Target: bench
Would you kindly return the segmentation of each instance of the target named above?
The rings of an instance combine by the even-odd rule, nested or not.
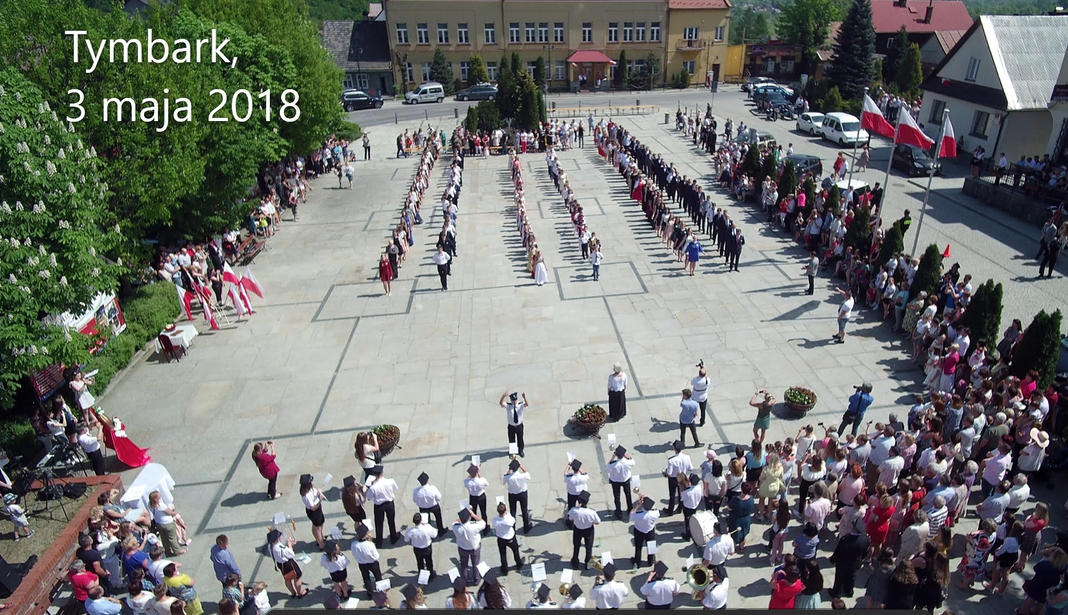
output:
[[[236,253],[235,262],[240,265],[247,265],[265,248],[266,244],[265,240],[258,237],[254,234],[250,234],[236,246]]]

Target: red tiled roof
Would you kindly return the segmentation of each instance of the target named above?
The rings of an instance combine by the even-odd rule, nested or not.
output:
[[[571,54],[566,61],[570,63],[608,63],[614,65],[617,64],[602,52],[597,50],[578,50]]]
[[[730,0],[669,0],[668,4],[670,9],[680,10],[689,9],[727,9],[731,8]]]
[[[972,26],[973,20],[969,14],[965,5],[961,0],[937,0],[932,3],[919,0],[905,0],[906,6],[900,6],[893,0],[871,0],[873,23],[876,33],[889,34],[899,31],[903,25],[908,33],[928,33],[932,32],[966,30]],[[931,23],[923,22],[929,5],[933,6]]]

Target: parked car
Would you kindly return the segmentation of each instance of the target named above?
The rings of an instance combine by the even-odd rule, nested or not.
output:
[[[843,146],[847,144],[862,143],[868,142],[870,138],[868,132],[860,127],[860,120],[854,116],[846,113],[834,112],[825,115],[821,128],[821,133],[823,138]]]
[[[427,82],[410,91],[405,94],[405,102],[409,104],[417,104],[423,102],[435,102],[439,103],[443,101],[445,96],[445,92],[444,88],[440,83],[434,82]]]
[[[496,97],[498,90],[496,86],[488,83],[480,83],[468,88],[458,91],[456,95],[456,100],[462,101],[475,100],[490,100]]]
[[[755,143],[759,146],[767,145],[774,148],[777,144],[776,141],[770,132],[764,131],[758,131],[750,127],[746,132],[736,135],[733,140],[736,143]]]
[[[776,84],[765,84],[767,85],[756,86],[753,91],[752,98],[757,102],[761,97],[770,92],[777,92],[786,98],[793,99],[794,95],[794,91],[789,88]]]
[[[383,107],[383,99],[377,96],[371,96],[364,92],[359,90],[348,90],[342,93],[341,103],[346,112],[350,112],[358,109],[379,108]]]
[[[804,132],[812,136],[820,136],[824,114],[816,112],[808,112],[800,115],[796,123],[796,129],[800,132]]]
[[[931,157],[928,152],[915,145],[901,143],[897,145],[893,152],[892,167],[901,169],[909,174],[909,176],[929,174],[933,168],[936,175],[940,170],[940,163]]]
[[[755,87],[763,85],[772,85],[776,84],[775,80],[769,77],[754,77],[747,80],[742,84],[741,89],[747,92],[752,91]]]
[[[821,160],[817,155],[793,154],[788,156],[785,160],[793,162],[797,176],[799,177],[806,173],[810,173],[818,180],[823,174],[823,165]]]
[[[756,109],[766,113],[773,107],[786,106],[792,106],[790,100],[778,90],[770,90],[758,95]]]
[[[870,190],[869,185],[867,182],[861,179],[843,179],[834,183],[839,189],[840,193],[844,195],[851,189],[857,194],[864,194]]]

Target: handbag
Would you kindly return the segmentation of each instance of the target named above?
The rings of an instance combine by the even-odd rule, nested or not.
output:
[[[762,537],[764,541],[769,542],[773,540],[775,533],[771,527],[769,527],[764,530]]]
[[[175,588],[170,588],[169,594],[179,600],[187,604],[188,604],[197,599],[197,595],[195,589],[190,586],[181,585]]]

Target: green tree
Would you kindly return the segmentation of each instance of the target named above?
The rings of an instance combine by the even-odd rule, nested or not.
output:
[[[479,129],[487,133],[500,127],[502,124],[500,113],[498,108],[494,101],[486,100],[482,100],[476,107],[478,119],[477,125]]]
[[[913,300],[922,292],[926,292],[930,295],[936,292],[942,269],[942,259],[941,252],[936,244],[931,244],[926,249],[920,260],[913,282],[910,287],[909,300]]]
[[[856,250],[867,250],[870,246],[871,238],[870,213],[867,207],[862,206],[857,208],[856,212],[847,229],[844,241],[846,246],[854,248]]]
[[[828,195],[825,201],[825,207],[829,206],[837,217],[841,212],[840,204],[841,194],[840,190],[836,184],[833,184],[828,190]]]
[[[502,56],[499,66],[497,84],[498,88],[498,92],[495,98],[496,103],[502,118],[515,118],[518,105],[518,101],[516,75],[512,70],[506,56]]]
[[[875,38],[870,0],[852,0],[848,14],[842,23],[835,43],[829,78],[838,88],[844,99],[852,101],[861,99],[866,87],[870,86],[874,76]]]
[[[692,77],[687,69],[682,69],[674,75],[673,82],[676,87],[682,89],[689,87]]]
[[[534,72],[534,80],[539,89],[543,88],[547,84],[546,77],[547,79],[545,58],[540,55],[536,58]]]
[[[646,57],[645,62],[641,70],[642,77],[644,84],[646,90],[651,90],[658,82],[661,78],[661,65],[660,56],[653,52],[649,52]]]
[[[444,52],[440,47],[436,47],[433,55],[430,72],[432,80],[441,83],[447,94],[453,94],[453,69]]]
[[[807,218],[812,212],[816,204],[816,197],[817,191],[815,182],[811,176],[803,182],[802,190],[806,198],[806,203],[804,213],[804,217]]]
[[[519,100],[519,107],[516,112],[516,127],[525,130],[529,130],[536,127],[540,119],[539,101],[540,93],[532,77],[525,71],[519,74],[518,82]]]
[[[97,294],[115,291],[121,267],[112,260],[122,239],[115,216],[107,208],[109,193],[98,172],[99,156],[73,130],[69,131],[39,90],[12,67],[0,71],[0,164],[0,220],[4,237],[0,243],[0,312],[4,315],[0,338],[0,404],[9,408],[23,376],[56,363],[75,365],[87,360],[87,339],[41,317],[83,312]]]
[[[1003,286],[999,283],[995,284],[993,280],[988,280],[984,283],[979,285],[961,319],[960,326],[968,326],[972,333],[971,338],[976,341],[985,339],[990,347],[999,339],[1003,302]]]
[[[621,50],[615,71],[614,85],[619,89],[626,89],[628,84],[628,79],[627,58],[625,50]]]
[[[476,131],[478,128],[479,115],[476,106],[469,106],[463,123],[465,128],[469,131]]]
[[[767,39],[771,33],[771,25],[765,12],[756,10],[751,6],[733,5],[731,12],[731,24],[729,36],[729,44],[734,45],[742,44],[746,42],[761,42]]]
[[[899,223],[896,221],[886,233],[877,259],[874,264],[876,269],[887,263],[896,254],[902,253],[904,249],[903,232]]]
[[[916,44],[910,44],[896,74],[895,81],[898,93],[911,99],[917,97],[920,92],[920,85],[923,79],[923,72],[920,47]]]
[[[1039,390],[1043,390],[1056,378],[1056,366],[1060,353],[1062,314],[1059,309],[1050,314],[1043,310],[1039,312],[1025,330],[1014,351],[1010,371],[1012,375],[1023,378],[1033,369],[1039,372]]]
[[[358,20],[361,16],[366,18],[369,5],[369,0],[307,0],[310,16],[317,21],[330,20]]]
[[[841,18],[841,7],[833,0],[788,0],[781,8],[781,13],[776,23],[776,30],[782,41],[788,44],[801,46],[803,51],[802,60],[802,72],[810,75],[814,74],[818,50],[824,45],[829,33],[830,23]]]
[[[777,196],[779,201],[788,195],[796,192],[797,186],[797,179],[795,167],[793,161],[787,160],[784,165],[777,187]]]
[[[765,155],[759,167],[759,171],[754,176],[754,186],[760,186],[762,191],[764,180],[769,177],[775,178],[777,174],[777,166],[774,155]],[[758,148],[750,148],[751,151]],[[746,160],[748,161],[748,155]]]
[[[486,66],[479,54],[472,53],[469,58],[468,77],[467,86],[471,87],[479,83],[488,83],[490,79]]]
[[[747,151],[742,164],[742,172],[747,175],[756,176],[761,168],[761,161],[760,154],[757,147],[750,147]]]
[[[514,51],[511,55],[510,62],[511,70],[518,80],[520,73],[527,73],[522,64],[518,53]]]
[[[882,67],[882,74],[883,82],[888,85],[895,82],[900,67],[910,43],[905,26],[902,26],[886,54],[883,60]]]
[[[838,111],[842,111],[844,107],[844,102],[837,86],[828,89],[826,94],[820,102],[821,111],[828,113]]]

